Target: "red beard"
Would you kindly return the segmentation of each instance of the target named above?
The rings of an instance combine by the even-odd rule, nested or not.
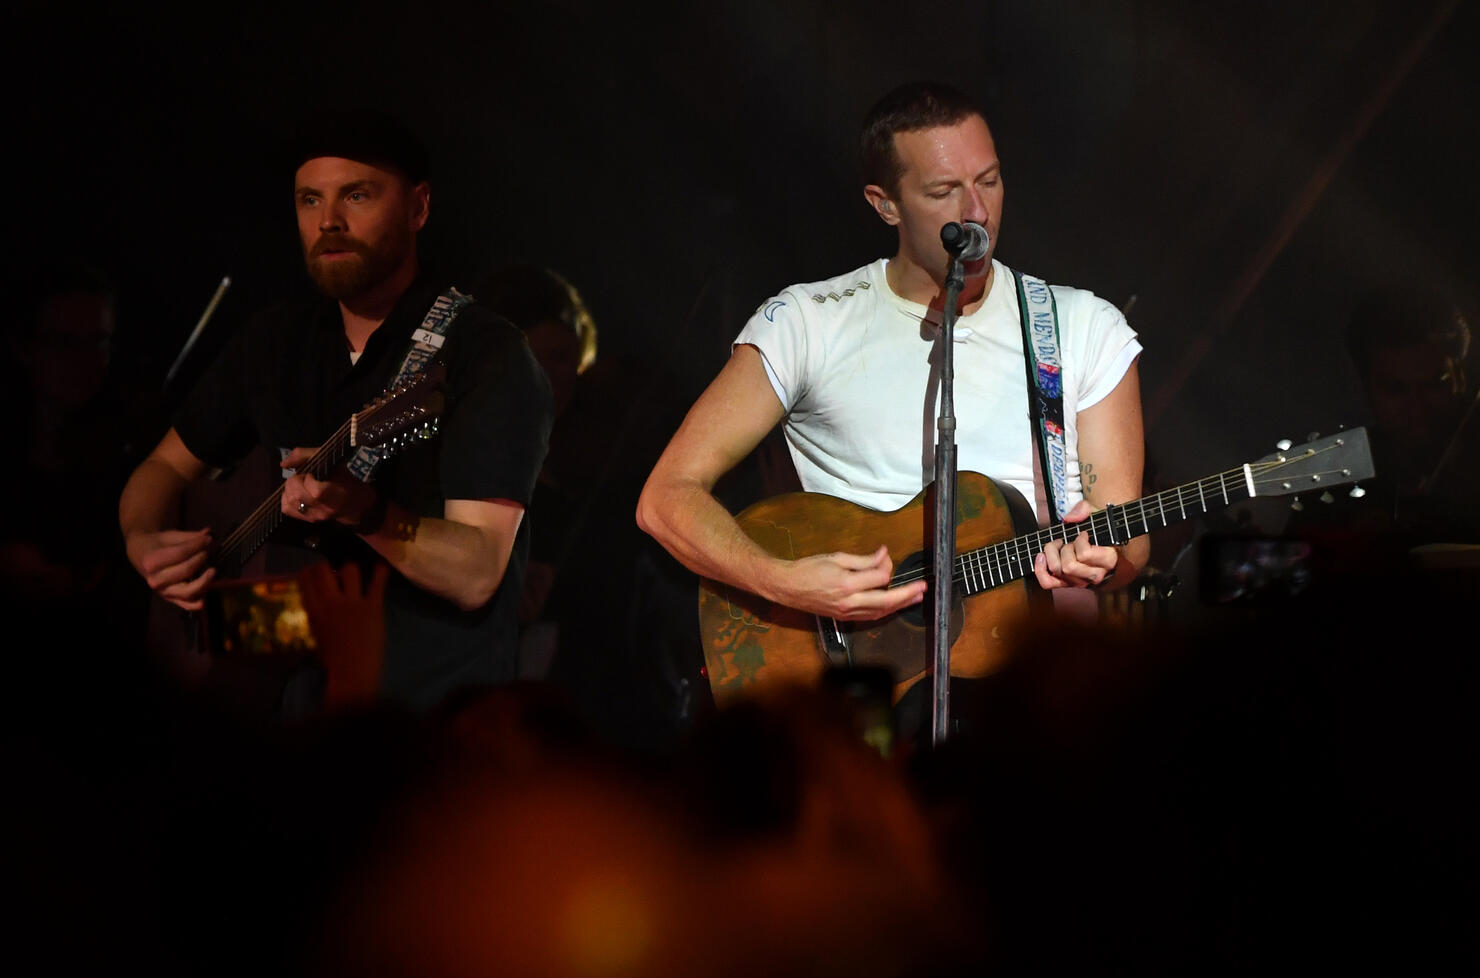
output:
[[[307,271],[320,290],[330,297],[341,301],[355,298],[366,293],[388,277],[400,263],[401,256],[383,242],[379,248],[347,235],[327,234],[320,237],[306,253]],[[341,252],[331,260],[325,260],[324,254],[331,251]]]

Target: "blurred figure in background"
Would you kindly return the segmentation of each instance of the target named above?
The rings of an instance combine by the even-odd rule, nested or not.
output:
[[[1340,581],[1390,564],[1409,571],[1462,570],[1474,577],[1480,545],[1480,510],[1475,505],[1477,481],[1480,477],[1480,421],[1476,417],[1477,392],[1467,376],[1471,345],[1471,326],[1460,303],[1439,291],[1383,290],[1370,293],[1360,302],[1344,333],[1371,417],[1370,434],[1376,477],[1363,485],[1365,495],[1336,506],[1322,506],[1309,499],[1291,518],[1292,532],[1312,541],[1317,570]]]
[[[19,452],[20,475],[12,480],[14,514],[0,533],[0,584],[8,601],[35,614],[51,606],[76,615],[87,601],[111,613],[127,593],[113,572],[126,567],[110,508],[97,500],[119,491],[132,468],[143,456],[138,438],[160,406],[116,359],[116,297],[113,285],[102,272],[84,262],[59,262],[39,271],[29,284],[25,315],[6,326],[5,351],[21,374],[5,387],[6,414],[12,449]]]
[[[555,419],[549,452],[538,478],[531,507],[531,556],[519,605],[521,674],[533,678],[544,678],[559,644],[559,622],[546,608],[558,574],[582,530],[601,460],[586,453],[593,447],[562,423],[581,376],[597,361],[597,324],[577,289],[556,271],[529,262],[499,266],[475,283],[471,294],[521,328],[551,383]],[[572,451],[573,444],[587,451]]]
[[[630,520],[640,487],[685,407],[671,394],[678,386],[649,360],[629,360],[606,351],[597,359],[597,321],[579,290],[562,274],[532,261],[497,264],[469,284],[473,296],[521,328],[550,379],[556,413],[548,451],[531,503],[531,561],[521,602],[520,674],[524,679],[547,679],[559,687],[603,736],[629,749],[667,751],[705,703],[709,690],[698,673],[703,661],[697,639],[692,578]]]

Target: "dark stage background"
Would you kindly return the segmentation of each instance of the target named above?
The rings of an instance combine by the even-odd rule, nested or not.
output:
[[[891,234],[866,209],[853,168],[854,135],[868,104],[897,82],[928,75],[953,82],[985,98],[1006,170],[1007,202],[998,257],[1042,277],[1091,289],[1123,308],[1142,337],[1150,489],[1183,483],[1271,451],[1276,440],[1365,423],[1365,407],[1338,335],[1366,287],[1414,279],[1474,301],[1480,160],[1473,126],[1480,19],[1473,4],[1379,0],[1185,3],[1157,0],[936,3],[752,2],[653,7],[574,1],[542,4],[236,5],[97,7],[69,3],[13,5],[6,15],[13,175],[11,240],[19,271],[64,255],[91,260],[119,286],[120,361],[162,381],[224,275],[233,284],[176,378],[183,386],[249,311],[303,282],[285,174],[265,168],[279,124],[324,98],[380,101],[417,124],[433,151],[433,217],[423,239],[428,259],[466,279],[502,261],[538,261],[560,270],[581,289],[600,327],[601,362],[680,412],[721,365],[744,318],[780,286],[834,275],[892,250]],[[678,416],[656,410],[626,456],[633,471],[648,464]],[[1278,533],[1288,510],[1278,499],[1230,515]],[[1153,563],[1181,571],[1186,535],[1154,540]],[[629,499],[617,495],[612,518],[631,521]]]
[[[20,295],[33,272],[75,260],[92,264],[117,287],[117,369],[127,396],[85,417],[78,472],[12,470],[1,537],[7,684],[0,749],[8,956],[59,974],[104,973],[129,959],[156,976],[363,973],[293,967],[322,947],[371,954],[387,925],[444,962],[442,921],[465,921],[470,953],[529,947],[580,955],[582,975],[605,966],[591,949],[703,945],[714,966],[624,974],[818,974],[949,975],[910,922],[958,919],[919,891],[916,841],[938,842],[998,974],[1259,974],[1277,960],[1299,973],[1476,974],[1473,913],[1476,814],[1469,794],[1475,739],[1474,593],[1346,591],[1336,601],[1164,644],[1131,629],[1048,640],[954,710],[981,721],[981,748],[912,771],[924,802],[915,821],[890,785],[845,759],[812,709],[746,717],[685,745],[708,691],[699,675],[695,581],[634,526],[636,491],[683,411],[718,369],[746,317],[783,285],[834,276],[892,251],[894,241],[865,205],[852,163],[857,128],[870,103],[898,82],[934,75],[983,97],[1005,166],[1006,208],[998,256],[1012,267],[1089,289],[1124,308],[1142,338],[1149,491],[1180,485],[1268,453],[1278,440],[1370,422],[1340,332],[1372,285],[1433,286],[1476,311],[1480,205],[1480,4],[1423,0],[926,0],[728,0],[680,5],[595,2],[89,4],[19,0],[0,15],[9,183],[7,267]],[[578,285],[598,322],[601,352],[572,424],[557,432],[558,463],[591,503],[551,600],[562,631],[547,683],[440,726],[351,711],[320,726],[226,724],[140,667],[148,590],[122,559],[115,509],[125,469],[163,433],[168,407],[251,310],[305,284],[286,173],[268,168],[281,124],[338,97],[380,102],[417,124],[433,152],[433,204],[423,254],[464,281],[510,260],[547,263]],[[1281,536],[1291,513],[1279,497],[1152,535],[1152,568],[1181,582],[1142,613],[1186,624],[1219,612],[1198,602],[1196,558],[1220,534]],[[544,694],[560,688],[610,743],[678,756],[653,808],[601,776],[588,796],[565,777],[609,755]],[[124,582],[126,622],[70,591],[9,557],[13,542]],[[386,912],[325,929],[326,912],[404,842],[411,876],[388,875]],[[226,670],[227,700],[278,707],[282,683]],[[235,523],[263,494],[228,479],[203,510]],[[736,508],[760,495],[767,470],[760,452],[721,491]],[[168,389],[163,383],[224,275],[233,283]],[[578,879],[601,881],[575,904],[546,898]],[[627,885],[673,895],[651,905],[626,898]],[[37,451],[23,414],[13,455]],[[599,936],[638,920],[633,940]]]
[[[833,275],[891,250],[891,238],[865,207],[851,163],[854,134],[868,103],[899,80],[936,75],[981,94],[990,105],[1009,190],[999,257],[1049,279],[1088,287],[1124,308],[1142,335],[1150,450],[1163,480],[1196,477],[1288,436],[1360,421],[1361,403],[1335,337],[1363,286],[1415,275],[1472,298],[1480,246],[1475,125],[1477,15],[1473,5],[1429,2],[998,2],[898,4],[726,2],[676,10],[607,3],[203,6],[103,9],[77,4],[17,4],[7,16],[15,188],[11,247],[25,259],[74,254],[95,261],[121,285],[120,323],[132,350],[165,367],[174,359],[223,275],[234,281],[200,348],[229,331],[246,311],[301,281],[285,176],[264,171],[265,150],[281,120],[328,96],[379,100],[417,122],[434,151],[434,215],[424,241],[431,257],[466,274],[507,259],[550,263],[580,286],[599,321],[603,354],[662,363],[687,399],[716,371],[744,317],[781,285]]]

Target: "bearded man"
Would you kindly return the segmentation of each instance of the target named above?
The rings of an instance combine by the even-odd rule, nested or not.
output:
[[[322,296],[268,307],[243,325],[185,398],[160,442],[129,479],[119,499],[119,520],[129,560],[157,596],[188,612],[201,613],[211,587],[231,572],[221,552],[239,540],[217,540],[211,528],[177,527],[180,500],[189,485],[239,461],[260,444],[282,463],[282,492],[269,506],[276,538],[298,539],[336,567],[356,563],[368,573],[388,564],[379,695],[414,709],[434,708],[455,691],[517,678],[517,605],[530,543],[525,514],[545,455],[552,416],[550,385],[518,327],[422,269],[416,241],[430,214],[427,152],[411,131],[380,114],[347,113],[319,118],[292,145],[293,198],[307,272]],[[429,386],[440,371],[443,400],[427,437],[387,457],[371,449],[348,449],[346,458],[327,469],[312,461],[352,418],[392,388],[419,380]]]

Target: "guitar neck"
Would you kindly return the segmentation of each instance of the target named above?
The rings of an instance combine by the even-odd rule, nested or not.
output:
[[[220,544],[211,563],[225,577],[240,577],[247,562],[278,527],[282,522],[281,499],[284,488],[280,485],[249,514]],[[346,457],[351,446],[351,419],[343,424],[299,469],[321,479]]]
[[[446,402],[441,386],[447,375],[445,364],[435,359],[414,372],[410,379],[390,389],[343,423],[298,469],[322,480],[349,455],[352,448],[373,449],[379,461],[409,445],[432,437]],[[224,576],[240,576],[245,564],[282,522],[280,485],[217,548],[212,564]]]
[[[1034,559],[1051,540],[1071,541],[1087,533],[1094,544],[1106,546],[1123,544],[1134,537],[1218,510],[1255,496],[1248,467],[1242,466],[1128,503],[1108,506],[1078,524],[1061,523],[958,555],[953,568],[954,584],[966,597],[1031,575]]]

